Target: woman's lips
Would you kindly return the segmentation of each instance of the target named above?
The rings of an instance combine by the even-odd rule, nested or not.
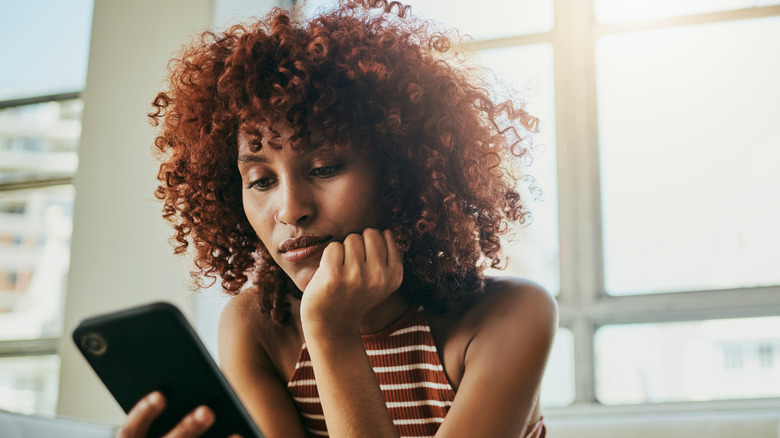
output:
[[[320,254],[330,242],[330,236],[303,236],[296,238],[286,240],[280,247],[280,251],[283,258],[289,262],[298,262],[306,260]]]

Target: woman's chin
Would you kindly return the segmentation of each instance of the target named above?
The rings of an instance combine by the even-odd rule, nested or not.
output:
[[[315,269],[306,269],[300,270],[293,275],[290,276],[294,284],[298,287],[300,291],[304,292],[313,276],[316,271],[316,267]]]

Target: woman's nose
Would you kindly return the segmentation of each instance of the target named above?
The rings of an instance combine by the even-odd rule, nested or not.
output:
[[[299,225],[312,217],[314,213],[314,203],[312,199],[312,191],[306,186],[304,182],[294,179],[290,179],[282,181],[279,194],[280,195],[278,208],[274,218],[276,222],[289,225]]]

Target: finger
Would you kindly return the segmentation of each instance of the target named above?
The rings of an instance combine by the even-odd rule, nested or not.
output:
[[[344,247],[342,243],[338,242],[330,242],[323,251],[323,255],[320,262],[320,267],[335,268],[343,266],[344,262]]]
[[[167,434],[166,434],[164,438],[185,438],[201,436],[213,423],[215,419],[213,412],[207,406],[199,406],[178,423],[176,427]]]
[[[387,265],[388,257],[388,249],[386,241],[382,233],[378,230],[369,228],[363,232],[363,236],[366,258],[366,263],[377,265],[383,267]]]
[[[365,263],[366,259],[365,243],[362,234],[352,233],[347,236],[344,241],[344,266],[358,267],[361,266]]]
[[[117,436],[119,438],[141,437],[146,436],[151,425],[163,410],[165,406],[165,397],[159,392],[155,391],[144,397],[133,407],[129,413],[125,423],[120,430]]]
[[[391,273],[391,277],[393,281],[393,285],[396,289],[400,287],[403,279],[403,254],[398,247],[395,240],[395,237],[391,230],[384,230],[383,234],[385,239],[388,255],[387,265]]]

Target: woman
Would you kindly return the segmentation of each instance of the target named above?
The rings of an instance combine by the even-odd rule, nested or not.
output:
[[[523,222],[528,215],[510,166],[527,152],[527,132],[535,130],[536,120],[510,104],[495,104],[474,70],[463,67],[451,49],[452,37],[408,16],[408,8],[396,2],[362,0],[342,3],[336,10],[305,21],[279,9],[252,26],[236,26],[219,35],[207,33],[172,63],[168,90],[157,95],[152,121],[162,127],[155,143],[163,155],[157,196],[164,201],[164,216],[174,224],[178,254],[193,246],[197,280],[220,278],[224,290],[235,295],[222,314],[218,351],[223,371],[265,436],[271,437],[334,436],[541,437],[546,433],[539,408],[539,387],[557,322],[556,302],[538,285],[515,278],[485,278],[483,270],[502,265],[500,239],[510,222]],[[154,392],[133,408],[119,436],[142,436],[166,402]],[[183,419],[170,436],[199,436],[213,421],[213,412],[202,406]]]

